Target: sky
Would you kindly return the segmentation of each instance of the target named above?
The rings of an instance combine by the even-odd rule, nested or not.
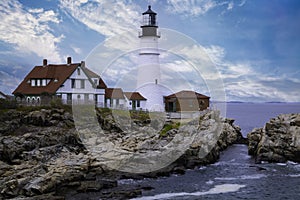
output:
[[[17,86],[32,69],[35,65],[41,65],[44,58],[50,63],[65,63],[67,57],[71,56],[74,62],[92,60],[91,57],[107,55],[107,47],[113,46],[115,50],[122,49],[127,60],[132,59],[132,43],[139,42],[138,36],[142,19],[142,15],[150,4],[157,15],[158,26],[161,31],[161,43],[167,50],[168,55],[161,53],[161,64],[170,70],[170,74],[164,74],[171,84],[179,76],[194,89],[198,92],[211,95],[213,100],[221,100],[213,90],[224,90],[227,101],[266,102],[273,101],[300,102],[300,1],[296,0],[161,0],[43,0],[36,1],[30,0],[0,0],[0,91],[10,95]],[[121,77],[128,80],[128,68],[131,62],[127,62],[127,70],[119,70],[126,65],[124,60],[119,59],[104,70],[102,61],[91,63],[88,67],[100,74],[109,87],[114,87],[118,84],[114,81]],[[204,66],[200,61],[206,54],[209,58],[212,65]],[[117,39],[125,35],[131,35],[125,42]],[[181,44],[175,50],[171,50],[177,42]],[[183,85],[177,84],[177,89],[185,89]],[[199,73],[195,77],[194,69]],[[169,46],[164,43],[167,39]],[[172,38],[169,33],[174,34]]]

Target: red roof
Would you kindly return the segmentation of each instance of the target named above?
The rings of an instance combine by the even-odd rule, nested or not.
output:
[[[81,65],[80,63],[74,63],[70,64],[65,64],[55,65],[51,64],[44,66],[35,66],[32,70],[24,79],[21,83],[16,89],[13,93],[14,95],[19,93],[29,95],[41,94],[44,93],[55,94],[60,87],[73,73],[77,67]],[[105,89],[107,87],[104,81],[100,78],[101,77],[89,69],[83,66],[81,68],[87,76],[92,84],[95,84],[91,80],[91,78],[99,78],[98,86],[94,86],[100,89]],[[50,79],[50,82],[45,86],[31,86],[30,79]]]
[[[198,99],[202,99],[211,98],[207,96],[196,92],[194,91],[188,91],[184,90],[170,95],[169,96],[165,96],[165,98],[178,98],[182,99],[186,98],[186,99],[190,98],[194,98],[196,97]]]
[[[106,88],[105,91],[105,98],[112,99],[125,99],[123,91],[121,88]]]
[[[21,83],[15,90],[13,94],[21,93],[22,94],[39,94],[47,92],[47,93],[54,94],[65,81],[75,70],[78,67],[79,63],[68,64],[55,65],[49,64],[51,65],[43,66],[35,66],[32,70],[24,79]],[[50,82],[45,86],[36,86],[32,87],[30,83],[30,79],[50,79]]]
[[[97,88],[100,89],[106,89],[107,87],[107,86],[103,80],[104,79],[100,78],[99,81]]]
[[[100,78],[100,76],[94,72],[89,69],[85,67],[82,67],[82,71],[83,69],[84,71],[88,77],[93,78]]]
[[[139,92],[124,92],[125,96],[130,100],[148,100],[146,98],[142,96]]]

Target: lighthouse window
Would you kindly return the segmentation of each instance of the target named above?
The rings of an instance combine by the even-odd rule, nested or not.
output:
[[[156,22],[155,18],[155,15],[154,14],[150,14],[150,19],[151,25],[155,25],[155,20]]]

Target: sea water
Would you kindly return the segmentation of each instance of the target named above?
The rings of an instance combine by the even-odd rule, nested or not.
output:
[[[172,175],[169,177],[163,177],[155,179],[145,179],[136,181],[130,180],[124,180],[119,182],[119,184],[129,184],[154,187],[154,189],[147,191],[143,191],[142,197],[136,199],[203,199],[300,199],[300,164],[291,162],[280,164],[271,163],[255,164],[254,159],[247,154],[247,146],[243,145],[234,145],[221,153],[220,160],[214,164],[201,167],[195,170],[189,170],[183,175]],[[227,106],[227,117],[236,119],[235,123],[241,127],[244,136],[255,127],[261,127],[268,121],[279,114],[286,113],[300,113],[300,103],[229,103]]]

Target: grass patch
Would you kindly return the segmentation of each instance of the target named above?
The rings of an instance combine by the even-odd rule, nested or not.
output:
[[[165,124],[163,128],[160,132],[159,135],[160,133],[160,137],[165,137],[167,136],[167,132],[173,129],[178,129],[180,127],[180,123],[179,122],[175,122],[177,123]]]

